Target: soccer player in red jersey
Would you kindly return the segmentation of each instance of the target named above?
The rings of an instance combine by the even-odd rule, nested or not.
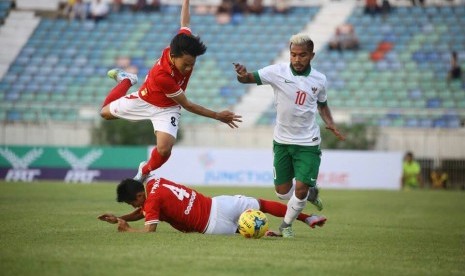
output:
[[[152,151],[148,162],[141,162],[135,179],[143,182],[147,174],[163,165],[169,158],[177,136],[181,107],[190,112],[218,120],[233,128],[238,128],[237,122],[241,122],[241,116],[227,110],[219,112],[213,111],[192,102],[186,97],[185,92],[196,61],[196,57],[205,53],[206,47],[199,37],[193,35],[189,27],[190,21],[189,0],[184,0],[181,9],[181,27],[178,33],[171,41],[170,46],[164,49],[161,56],[150,70],[145,81],[137,92],[126,95],[130,87],[137,83],[137,76],[119,69],[112,69],[107,73],[119,83],[109,92],[104,102],[100,113],[103,118],[108,120],[121,118],[132,121],[151,120],[155,133],[157,145]]]
[[[195,232],[207,234],[233,234],[237,232],[239,216],[247,209],[256,209],[280,218],[285,216],[287,206],[279,202],[272,201],[239,195],[233,196],[225,195],[213,197],[208,197],[189,187],[161,178],[150,175],[146,181],[146,187],[139,181],[132,179],[125,179],[117,186],[117,201],[132,205],[136,210],[128,214],[118,217],[112,214],[102,214],[98,219],[114,224],[118,223],[118,230],[122,232],[155,232],[160,221],[165,221],[180,232]],[[300,213],[297,219],[312,227],[325,225],[326,218],[322,216]],[[145,227],[141,229],[131,228],[126,221],[135,221],[145,218]],[[276,232],[268,232],[268,236],[278,236]]]

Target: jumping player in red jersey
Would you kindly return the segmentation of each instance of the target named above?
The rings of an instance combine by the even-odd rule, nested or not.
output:
[[[180,232],[195,232],[207,234],[233,234],[237,232],[239,216],[247,209],[257,209],[277,217],[285,217],[287,206],[278,202],[238,195],[234,196],[225,195],[213,197],[206,196],[190,188],[163,178],[157,178],[151,174],[147,179],[145,190],[142,183],[133,179],[125,179],[117,186],[117,201],[127,203],[137,209],[131,213],[118,217],[112,214],[101,214],[98,219],[114,224],[118,223],[118,230],[122,232],[155,232],[159,221],[165,221]],[[312,227],[325,225],[326,218],[322,216],[300,213],[297,219]],[[131,228],[126,221],[135,221],[145,218],[145,227],[141,229]],[[280,236],[272,231],[266,234],[272,236]]]
[[[108,72],[109,77],[114,78],[118,83],[109,93],[104,101],[100,114],[104,119],[108,120],[121,118],[132,121],[151,120],[155,133],[157,145],[152,151],[148,162],[141,162],[138,172],[134,179],[142,182],[149,172],[162,166],[169,158],[177,136],[181,107],[190,112],[218,120],[233,128],[238,128],[237,122],[241,122],[241,116],[227,110],[219,112],[213,111],[192,102],[186,97],[185,92],[196,61],[196,57],[205,53],[206,47],[199,37],[193,35],[189,27],[190,21],[189,0],[184,0],[181,9],[181,27],[178,33],[171,41],[170,46],[164,49],[161,56],[150,70],[145,81],[137,92],[126,95],[131,86],[137,83],[137,75],[126,72],[119,69],[113,69]]]

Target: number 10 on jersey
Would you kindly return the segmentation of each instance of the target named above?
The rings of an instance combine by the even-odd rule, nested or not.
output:
[[[295,104],[299,105],[303,105],[305,102],[306,96],[307,94],[305,92],[301,91],[297,91],[296,94]]]

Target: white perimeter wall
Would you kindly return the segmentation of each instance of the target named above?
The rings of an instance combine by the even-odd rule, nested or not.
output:
[[[273,159],[271,149],[231,149],[207,147],[175,147],[170,159],[159,169],[154,172],[158,175],[182,183],[190,185],[216,185],[251,186],[273,186]],[[343,151],[323,150],[322,160],[317,184],[322,188],[353,189],[386,189],[395,190],[400,189],[401,166],[403,153],[399,152]]]

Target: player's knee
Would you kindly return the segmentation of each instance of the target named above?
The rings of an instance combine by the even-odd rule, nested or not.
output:
[[[161,146],[157,145],[157,150],[160,155],[164,157],[170,156],[171,154],[171,152],[172,146]]]
[[[291,197],[290,193],[285,194],[281,194],[277,192],[276,191],[276,196],[281,200],[289,200]]]
[[[307,189],[309,188],[301,188],[297,187],[295,190],[295,195],[298,199],[302,200],[307,198],[309,190]]]
[[[292,186],[286,185],[276,185],[275,187],[275,191],[278,198],[282,200],[289,200],[291,197],[294,191],[294,189],[292,189]]]

